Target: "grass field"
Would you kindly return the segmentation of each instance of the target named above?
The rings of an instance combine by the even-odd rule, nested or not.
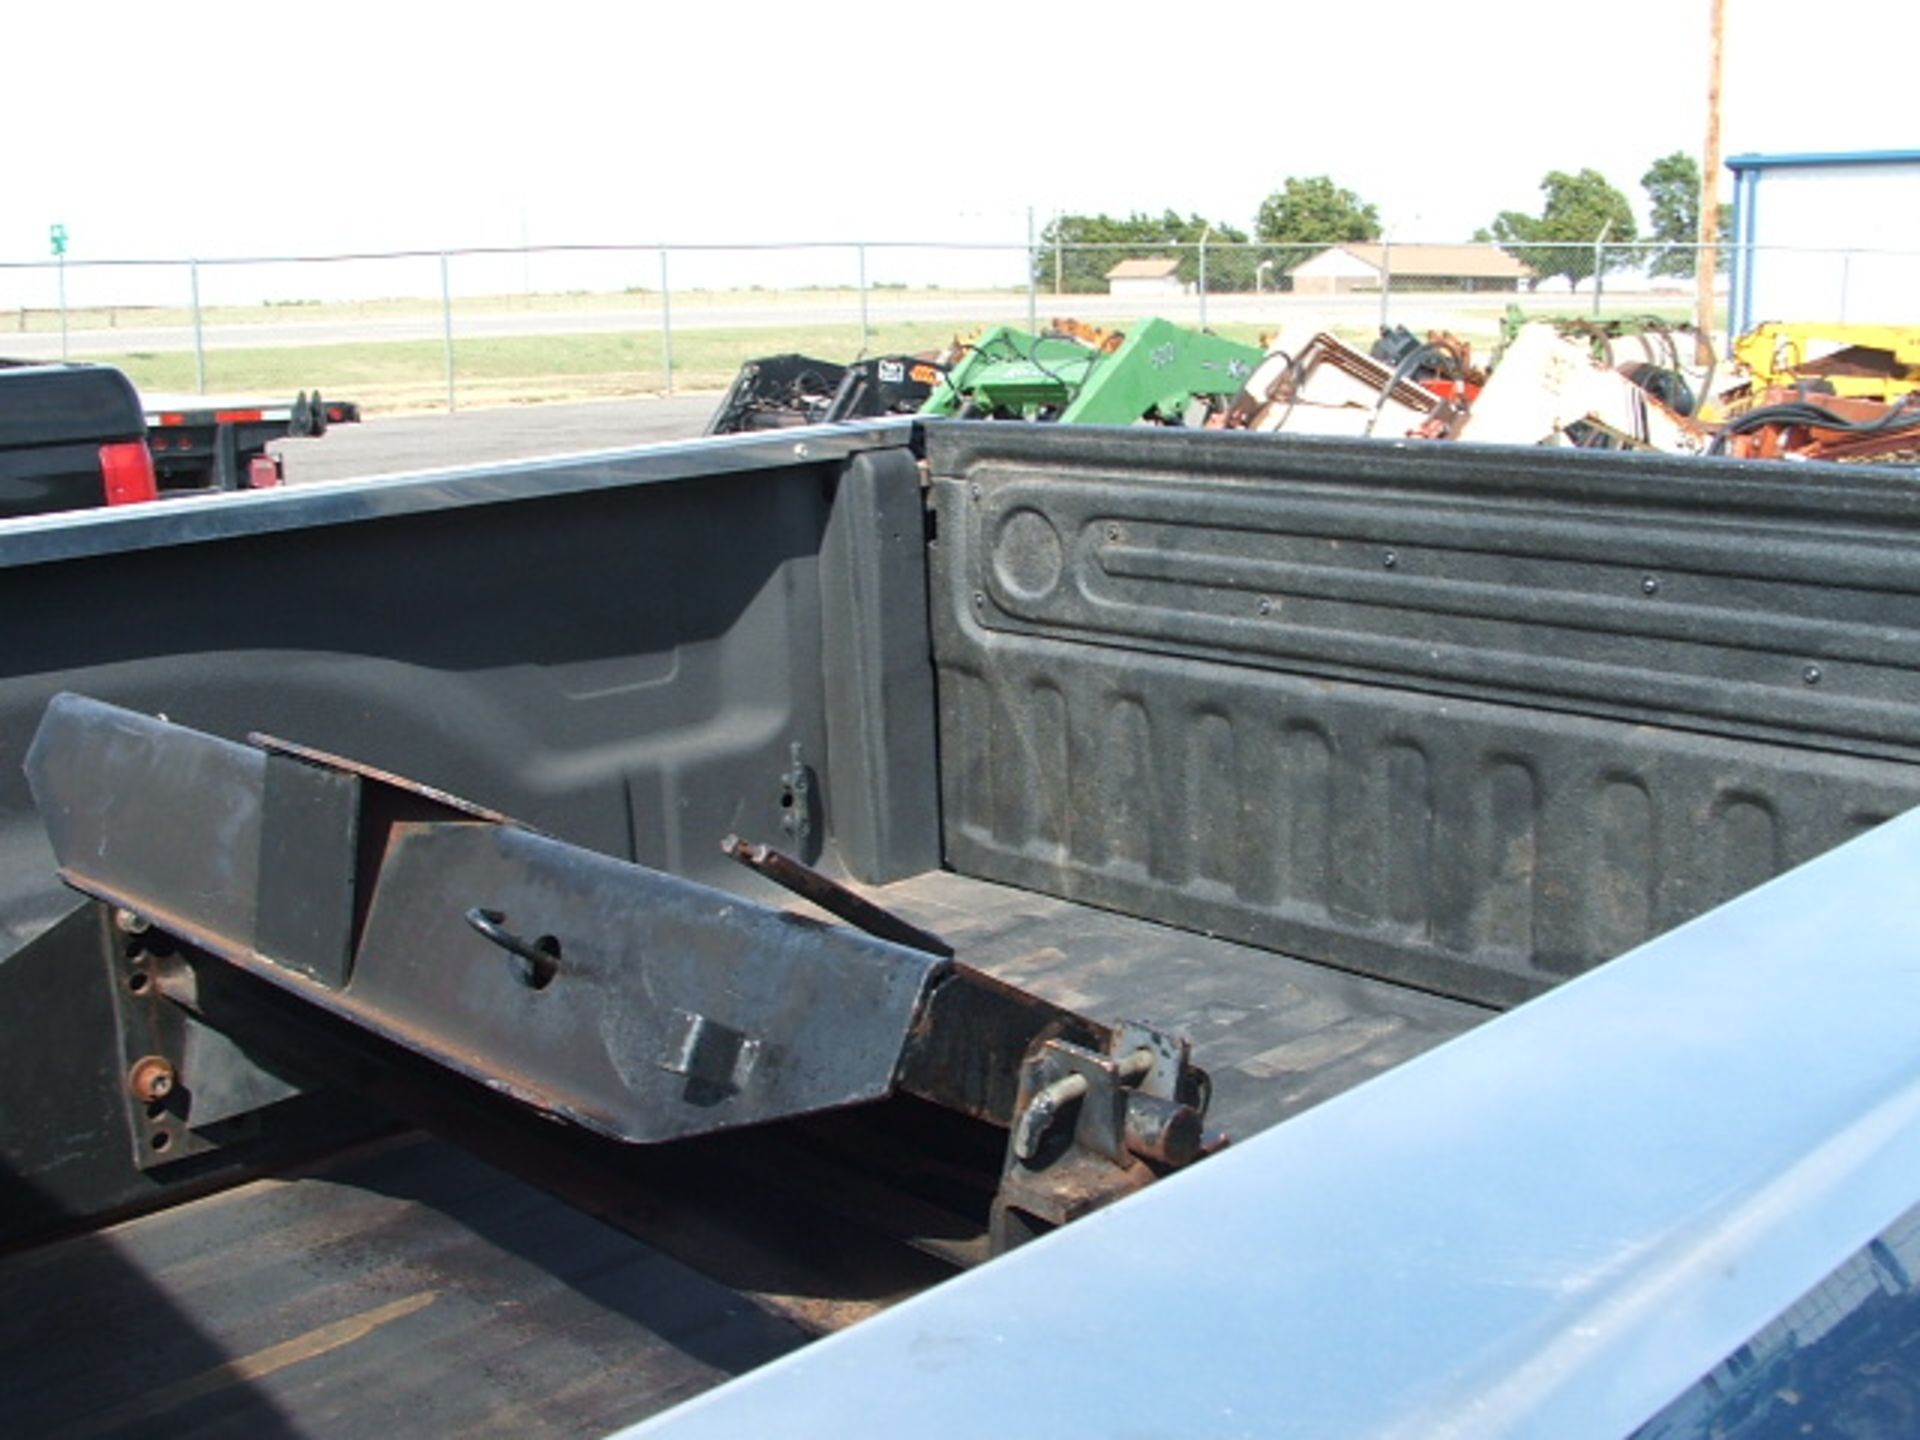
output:
[[[455,340],[457,403],[467,407],[654,394],[667,388],[661,338],[657,331]],[[357,400],[370,415],[444,408],[447,392],[445,354],[438,341],[405,341],[308,347],[216,350],[207,352],[207,387],[210,393],[283,393],[315,388],[332,397]],[[852,358],[861,351],[861,327],[855,324],[793,328],[701,329],[674,333],[674,389],[684,391],[724,389],[747,359],[792,350],[829,359]],[[186,352],[132,353],[95,357],[125,370],[144,391],[192,392],[195,385],[194,356]],[[962,326],[929,322],[903,322],[875,326],[867,350],[878,353],[935,351],[947,345]],[[1219,332],[1251,344],[1258,341],[1259,326],[1224,325]]]
[[[462,408],[655,394],[668,388],[661,333],[641,315],[631,330],[546,335],[454,338],[456,398]],[[358,401],[369,415],[446,408],[446,355],[439,340],[419,339],[302,346],[219,348],[206,351],[207,392],[285,394],[317,388],[327,396]],[[859,324],[766,324],[674,330],[672,388],[677,391],[722,390],[750,357],[797,351],[828,359],[851,359],[863,351]],[[982,328],[980,322],[880,318],[864,348],[871,353],[936,351]],[[1418,328],[1438,323],[1472,342],[1478,355],[1490,355],[1505,306],[1495,303],[1460,304],[1457,296],[1440,307],[1405,304],[1406,322]],[[146,391],[191,392],[195,387],[194,357],[189,351],[127,352],[90,357],[121,367]],[[1355,309],[1337,323],[1323,316],[1337,337],[1365,346],[1374,336],[1373,314]],[[831,292],[727,292],[729,303],[765,305],[788,299],[817,304]],[[1226,322],[1213,326],[1220,335],[1259,345],[1272,325]],[[1124,329],[1131,321],[1098,313],[1099,297],[1080,297],[1073,309],[1085,321]],[[632,296],[580,298],[632,307]],[[1685,309],[1675,306],[1662,318],[1682,321]],[[676,313],[690,307],[676,294]]]

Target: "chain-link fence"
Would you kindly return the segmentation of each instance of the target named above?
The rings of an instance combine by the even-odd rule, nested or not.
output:
[[[1511,306],[1527,314],[1653,313],[1674,322],[1694,316],[1700,255],[1687,246],[1430,244],[1392,239],[1327,247],[1205,242],[1136,245],[855,242],[696,246],[590,245],[253,258],[0,262],[0,355],[24,359],[101,358],[123,366],[149,391],[326,390],[380,409],[454,408],[463,404],[718,388],[752,356],[794,350],[830,357],[933,350],[996,323],[1040,329],[1058,317],[1117,328],[1150,314],[1247,338],[1321,329],[1356,340],[1385,325],[1452,332],[1478,344],[1493,341]],[[1788,277],[1799,321],[1883,320],[1890,293],[1920,294],[1920,252],[1868,249],[1812,251],[1722,247],[1713,260],[1714,331],[1725,333],[1733,268]]]

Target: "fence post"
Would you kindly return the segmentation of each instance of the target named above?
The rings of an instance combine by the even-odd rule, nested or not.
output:
[[[58,303],[60,315],[61,339],[61,358],[64,363],[68,358],[68,321],[65,276],[66,263],[63,249],[57,258]]]
[[[439,257],[443,318],[443,333],[447,394],[447,411],[450,415],[456,412],[456,386],[450,287],[450,273],[448,253],[442,250]]]
[[[1210,225],[1204,229],[1199,242],[1198,253],[1198,310],[1199,328],[1204,331],[1207,326],[1207,244],[1210,233]]]
[[[1381,290],[1379,327],[1383,333],[1389,326],[1389,297],[1391,286],[1391,234],[1382,237]]]
[[[1603,277],[1603,239],[1597,237],[1593,247],[1592,269],[1593,291],[1592,314],[1597,319],[1601,313]],[[1602,235],[1606,232],[1603,226]]]
[[[860,320],[862,333],[861,354],[864,356],[870,344],[871,334],[869,321],[866,256],[866,246],[863,242],[856,245],[858,261]]]
[[[664,370],[664,393],[671,395],[673,391],[673,360],[668,250],[663,244],[658,251],[659,260]]]
[[[197,258],[190,259],[190,282],[195,361],[196,393],[204,395],[206,390],[205,360],[203,338],[203,318],[199,283]]]
[[[1029,333],[1037,333],[1037,293],[1035,272],[1035,240],[1033,208],[1030,204],[1027,208],[1027,235],[1025,257],[1025,265],[1027,285],[1027,322]]]

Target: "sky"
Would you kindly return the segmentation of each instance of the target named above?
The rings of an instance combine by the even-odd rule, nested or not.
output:
[[[778,5],[514,4],[505,6],[132,4],[10,4],[0,25],[10,123],[0,174],[0,262],[45,259],[50,222],[67,226],[71,258],[220,256],[582,242],[685,243],[857,238],[1021,243],[1031,212],[1190,210],[1249,229],[1259,201],[1291,175],[1327,174],[1376,204],[1396,239],[1460,241],[1502,209],[1538,210],[1540,178],[1551,169],[1599,168],[1645,212],[1639,177],[1658,155],[1704,147],[1708,0],[1502,0],[1246,5]],[[1920,147],[1910,85],[1920,6],[1871,0],[1814,20],[1800,0],[1728,0],[1723,146],[1726,152]]]

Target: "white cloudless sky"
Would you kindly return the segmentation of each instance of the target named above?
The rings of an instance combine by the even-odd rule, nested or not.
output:
[[[1289,175],[1329,174],[1374,202],[1400,239],[1461,240],[1503,208],[1535,209],[1544,172],[1594,166],[1643,207],[1638,177],[1658,155],[1703,146],[1708,0],[1521,0],[1130,4],[577,4],[126,4],[13,0],[0,18],[9,132],[1,160],[0,260],[45,258],[49,222],[67,225],[73,258],[210,256],[521,243],[864,239],[1022,241],[1028,211],[1190,210],[1249,229],[1259,200]],[[1911,71],[1920,48],[1920,5],[1870,0],[1825,12],[1796,0],[1729,0],[1724,136],[1726,152],[1920,147]]]

